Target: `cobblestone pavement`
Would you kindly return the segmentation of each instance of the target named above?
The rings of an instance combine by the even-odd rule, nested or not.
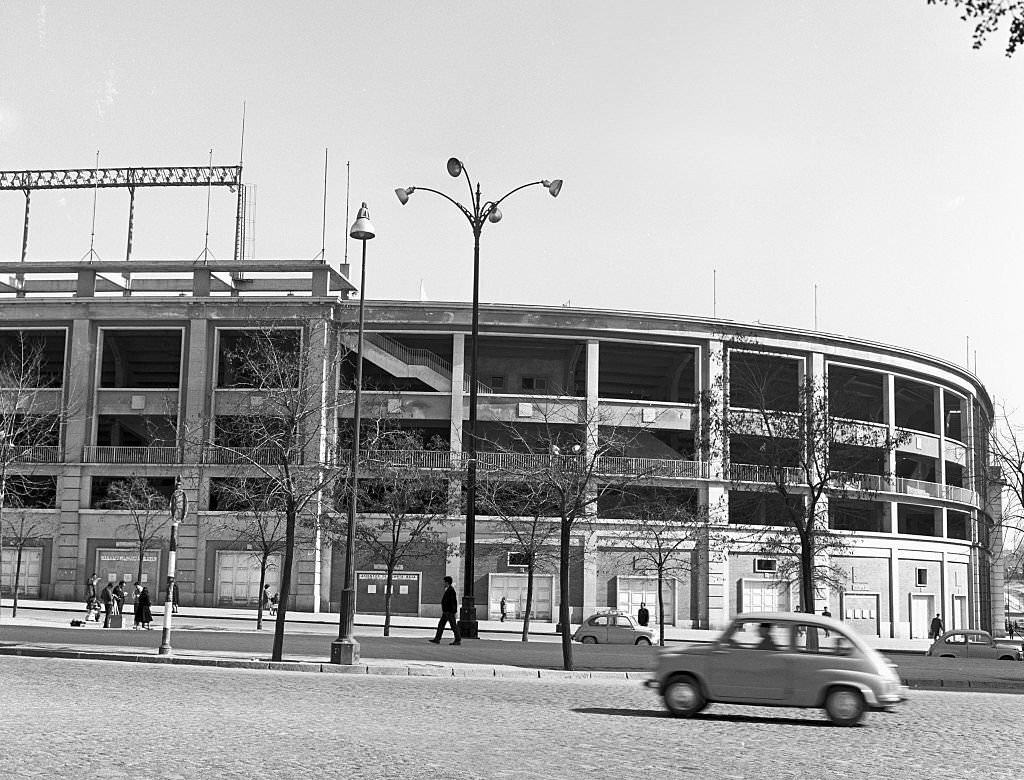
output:
[[[819,711],[712,705],[704,715],[688,722],[667,717],[657,696],[633,681],[479,679],[315,674],[4,657],[0,661],[0,774],[13,778],[473,778],[663,777],[668,778],[888,778],[919,774],[939,762],[943,777],[1015,778],[1008,759],[1016,752],[1018,724],[1024,720],[1024,697],[981,693],[916,692],[895,714],[871,713],[860,728],[831,728]]]

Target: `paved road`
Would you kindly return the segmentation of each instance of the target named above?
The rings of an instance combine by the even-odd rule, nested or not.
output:
[[[387,659],[405,661],[448,662],[517,666],[535,669],[562,669],[561,647],[553,637],[536,638],[525,645],[513,634],[496,634],[484,639],[464,642],[461,647],[436,646],[424,641],[431,632],[420,629],[401,629],[388,639],[380,635],[380,629],[360,631],[361,656],[367,660]],[[1024,663],[999,661],[968,661],[932,658],[911,654],[893,654],[891,658],[898,666],[901,677],[936,689],[949,682],[991,683],[995,688],[1015,686],[1017,693],[1024,692]],[[14,644],[50,644],[60,646],[86,648],[116,647],[135,648],[155,653],[161,641],[161,631],[106,630],[88,627],[0,625],[0,646]],[[172,642],[175,650],[239,653],[252,657],[270,658],[273,632],[269,627],[263,631],[211,630],[202,621],[182,622],[174,632]],[[648,647],[573,645],[575,668],[582,671],[647,671],[652,667],[657,649]],[[285,659],[328,661],[330,654],[330,642],[338,634],[335,627],[291,624],[285,640]]]
[[[1017,747],[1019,723],[1024,722],[1024,697],[979,693],[913,692],[912,699],[893,714],[872,713],[860,728],[831,728],[818,711],[716,706],[690,722],[668,718],[655,695],[634,682],[428,678],[310,674],[0,657],[0,706],[5,714],[0,760],[5,776],[24,778],[321,778],[580,778],[584,777],[745,778],[886,778],[937,773],[944,777],[1019,778],[1007,761]]]

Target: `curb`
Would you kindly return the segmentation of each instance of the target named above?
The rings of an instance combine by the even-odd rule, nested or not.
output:
[[[524,668],[477,665],[450,666],[431,664],[421,665],[361,663],[349,666],[313,661],[275,661],[255,659],[246,660],[226,658],[141,654],[9,646],[0,648],[0,656],[14,656],[34,658],[55,658],[90,661],[107,661],[269,671],[390,676],[528,680],[644,681],[650,677],[650,672],[628,671],[622,672]],[[903,679],[902,683],[912,689],[970,692],[1024,693],[1024,682],[997,682],[932,679]]]

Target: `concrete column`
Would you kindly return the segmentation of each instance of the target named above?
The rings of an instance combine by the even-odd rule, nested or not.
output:
[[[600,343],[595,340],[589,340],[586,346],[586,417],[585,422],[587,427],[586,436],[587,453],[595,452],[599,442],[599,377]]]
[[[936,416],[936,425],[939,442],[938,450],[939,454],[936,472],[936,480],[941,485],[946,485],[946,448],[945,425],[944,394],[941,388],[934,388],[935,400],[934,405]]]
[[[56,576],[54,581],[53,598],[75,600],[84,598],[85,579],[90,575],[95,562],[81,560],[85,550],[85,540],[80,537],[80,509],[89,507],[89,477],[82,474],[81,461],[84,446],[91,443],[92,430],[96,356],[98,332],[87,319],[77,319],[72,322],[65,361],[63,403],[63,439],[65,467],[59,480],[58,506],[60,511],[60,528],[54,553],[56,560]]]
[[[723,341],[710,340],[704,358],[702,391],[707,398],[703,415],[721,415],[725,413],[725,356]],[[720,440],[719,433],[721,426],[713,425],[711,420],[705,419],[701,421],[697,452],[705,452],[709,468],[709,477],[713,480],[723,480],[725,473],[727,443]]]
[[[700,492],[700,500],[708,513],[708,523],[698,539],[698,570],[693,574],[698,593],[697,627],[704,629],[724,628],[730,618],[728,591],[729,569],[728,551],[726,543],[728,514],[728,492],[726,486],[710,484]]]
[[[457,332],[453,337],[453,344],[451,361],[452,367],[450,405],[450,449],[454,457],[458,457],[463,452],[463,424],[466,411],[465,386],[465,335]],[[462,483],[457,471],[452,471],[453,476],[449,481],[448,514],[453,517],[460,515]]]
[[[890,550],[890,569],[889,574],[890,584],[889,588],[890,604],[890,638],[905,638],[900,626],[902,609],[902,595],[899,588],[899,557],[897,548],[893,547]]]
[[[884,420],[887,425],[890,440],[894,440],[896,436],[895,415],[895,376],[889,372],[885,377],[883,388]],[[889,448],[887,452],[887,461],[885,469],[891,482],[891,489],[895,492],[896,448]],[[895,530],[895,516],[893,516],[893,530]]]

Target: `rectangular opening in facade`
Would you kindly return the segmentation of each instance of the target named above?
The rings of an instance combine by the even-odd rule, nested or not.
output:
[[[896,375],[894,379],[894,389],[895,423],[897,427],[930,433],[936,433],[935,408],[935,392],[931,386]]]
[[[151,496],[153,505],[150,509],[154,517],[159,515],[161,520],[165,518],[171,495],[175,487],[175,477],[138,477],[146,486],[132,493],[137,494],[135,499],[121,500],[117,496],[127,494],[125,490],[110,489],[114,483],[121,483],[121,487],[125,488],[128,482],[136,477],[128,475],[124,476],[97,476],[92,478],[91,483],[90,508],[95,509],[123,510],[128,511],[133,507],[140,508],[147,506],[146,499]],[[157,493],[163,500],[163,505],[158,507]]]
[[[667,429],[599,426],[599,442],[605,449],[605,454],[618,457],[669,460],[696,460],[694,435],[692,431]]]
[[[729,437],[729,455],[730,463],[762,466],[770,468],[795,468],[801,464],[800,449],[801,444],[797,439],[734,434]]]
[[[886,454],[883,448],[866,447],[862,446],[830,443],[829,470],[834,473],[838,472],[856,474],[883,475],[886,467]]]
[[[802,515],[804,511],[804,500],[802,496],[790,496],[784,497],[774,492],[761,492],[729,490],[729,524],[738,525],[780,526],[787,527],[791,525],[791,518],[795,515]]]
[[[176,417],[156,415],[98,415],[97,420],[96,444],[100,446],[147,447],[174,447],[177,443],[177,424]]]
[[[22,508],[29,509],[57,509],[57,477],[53,475],[40,475],[12,474],[8,473],[5,478],[4,503],[4,511]],[[6,529],[8,533],[19,526],[18,520],[12,520],[8,517],[4,521],[10,521]]]
[[[602,342],[600,346],[598,392],[599,398],[691,404],[696,402],[696,380],[697,352],[695,348]]]
[[[682,529],[689,523],[697,522],[700,515],[698,493],[692,489],[635,485],[627,488],[609,490],[598,496],[597,508],[599,518],[629,519],[646,518],[654,528],[664,523],[678,522]]]
[[[778,411],[795,411],[799,409],[800,395],[799,361],[794,358],[736,350],[729,352],[728,394],[730,407]]]
[[[936,483],[936,460],[930,457],[902,452],[898,452],[896,458],[896,477],[932,483]]]
[[[936,529],[936,514],[934,509],[903,504],[899,504],[897,511],[898,533],[923,536],[937,536]]]
[[[885,513],[883,505],[878,502],[830,497],[828,505],[829,528],[833,530],[859,532],[883,533],[887,531],[885,520]]]
[[[181,329],[167,330],[150,329],[126,330],[102,328],[100,383],[100,388],[155,388],[170,389],[179,387],[181,376],[181,359],[182,333]]]
[[[948,438],[964,442],[964,429],[965,399],[948,391],[943,391],[944,419],[944,435]]]
[[[27,386],[50,387],[61,387],[63,383],[66,341],[66,330],[42,330],[28,329],[26,330],[0,330],[0,366],[4,366],[4,372],[8,373],[15,368],[15,374],[28,381]]]
[[[828,402],[830,413],[834,416],[869,422],[881,423],[885,421],[884,385],[886,376],[878,372],[837,364],[830,364],[827,369],[828,375]]]
[[[947,538],[970,541],[970,515],[966,513],[951,510],[947,510],[946,531]]]
[[[964,468],[959,464],[945,460],[944,466],[945,472],[945,484],[948,485],[961,488],[965,487],[964,482]]]
[[[520,395],[549,395],[583,397],[586,393],[586,342],[560,339],[481,337],[478,352],[478,377],[484,384],[488,376],[504,376],[505,389],[487,388],[493,392]],[[464,365],[467,375],[470,371],[472,340],[468,336],[465,341]]]
[[[218,368],[217,387],[224,388],[255,389],[264,388],[291,388],[299,386],[299,374],[303,367],[302,348],[302,332],[299,328],[231,329],[217,329],[218,357]]]

